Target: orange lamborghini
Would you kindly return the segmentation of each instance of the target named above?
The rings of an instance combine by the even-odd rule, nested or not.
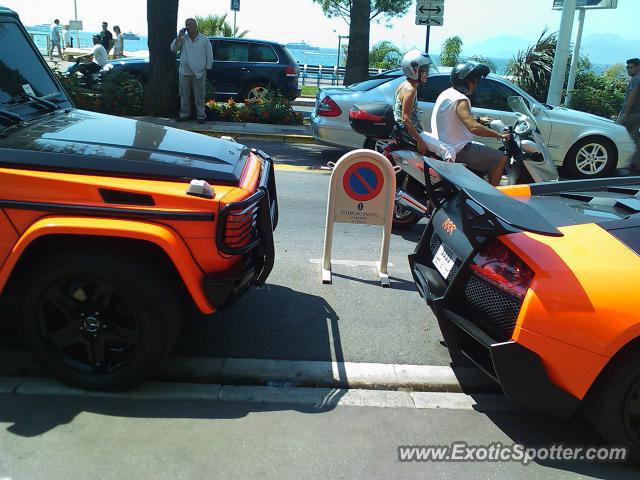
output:
[[[426,160],[441,178],[437,181],[427,178],[427,191],[436,208],[409,263],[419,292],[434,312],[450,352],[464,355],[500,384],[506,396],[522,404],[557,415],[570,416],[581,406],[608,443],[629,445],[631,458],[640,458],[640,210],[640,177],[600,179],[514,186],[495,189],[459,164]]]

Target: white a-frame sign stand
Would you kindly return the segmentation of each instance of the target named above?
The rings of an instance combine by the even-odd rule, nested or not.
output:
[[[331,259],[334,222],[383,226],[383,233],[380,260],[376,263],[382,287],[390,287],[387,269],[396,182],[395,172],[389,161],[381,154],[372,150],[360,149],[344,154],[336,164],[331,175],[328,199],[322,268],[322,283],[331,283]]]

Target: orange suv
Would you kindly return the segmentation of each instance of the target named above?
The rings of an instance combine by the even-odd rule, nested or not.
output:
[[[0,298],[15,300],[20,309],[21,327],[26,343],[44,370],[71,386],[93,389],[119,389],[131,387],[146,378],[173,347],[179,332],[182,302],[187,299],[206,315],[229,305],[251,286],[264,284],[274,262],[273,232],[278,216],[273,162],[268,155],[229,140],[221,140],[143,122],[77,110],[56,80],[13,11],[0,7]]]

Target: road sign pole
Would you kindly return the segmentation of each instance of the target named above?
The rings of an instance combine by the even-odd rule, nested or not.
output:
[[[429,53],[430,35],[430,25],[427,26],[426,35],[426,41],[425,52],[428,53]]]
[[[546,103],[553,106],[559,106],[561,102],[562,88],[564,83],[570,42],[576,5],[576,0],[565,0],[563,7],[560,26],[557,43],[554,59],[551,79],[549,85],[548,97]]]
[[[586,9],[579,9],[578,29],[574,47],[574,51],[571,65],[567,87],[567,93],[564,106],[569,107],[572,100],[573,91],[575,84],[580,53],[581,40],[585,19]]]

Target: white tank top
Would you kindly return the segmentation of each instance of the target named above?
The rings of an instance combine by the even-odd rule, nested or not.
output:
[[[456,153],[460,151],[465,145],[473,140],[474,136],[457,116],[456,107],[460,100],[466,101],[471,108],[469,99],[464,95],[453,88],[449,88],[441,93],[437,99],[432,113],[431,122],[432,134],[441,141],[455,148]]]

